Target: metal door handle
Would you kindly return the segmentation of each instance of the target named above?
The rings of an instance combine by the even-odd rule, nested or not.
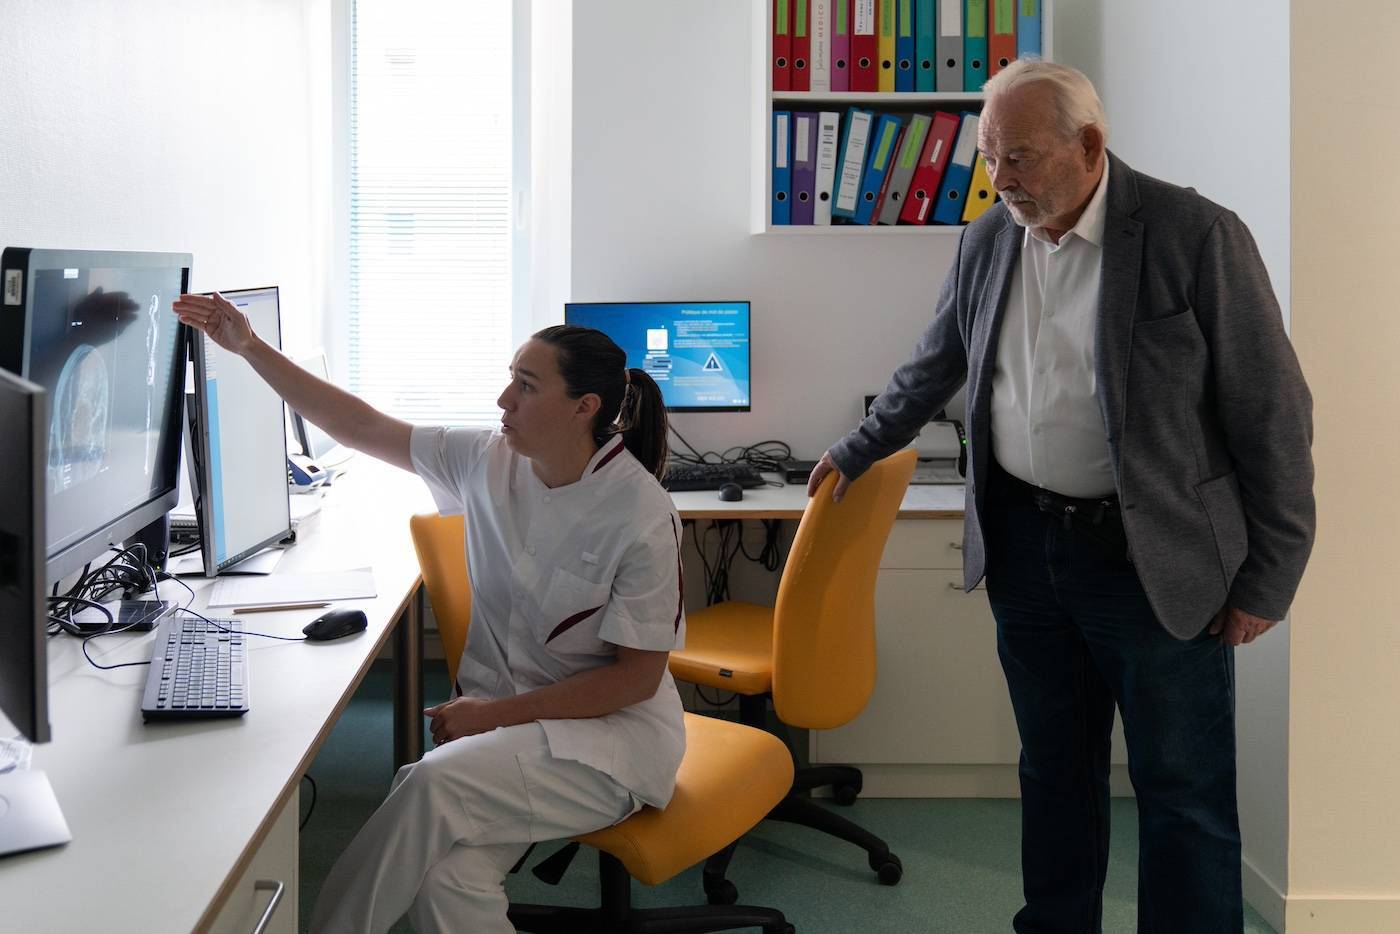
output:
[[[262,915],[251,934],[263,934],[282,898],[285,888],[284,883],[279,880],[257,880],[254,887],[255,892],[272,890],[272,895]]]

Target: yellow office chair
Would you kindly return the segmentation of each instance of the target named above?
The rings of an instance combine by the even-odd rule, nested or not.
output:
[[[776,909],[735,905],[637,909],[630,904],[630,880],[656,885],[720,851],[732,852],[733,844],[780,802],[792,783],[793,765],[785,746],[770,734],[731,722],[686,714],[687,746],[672,799],[663,811],[648,806],[617,825],[574,838],[577,842],[599,850],[601,903],[598,908],[512,904],[508,918],[518,930],[546,934],[590,930],[643,932],[700,932],[759,927],[767,934],[792,934],[794,929]],[[410,517],[410,527],[423,581],[442,636],[449,674],[454,684],[470,621],[471,599],[467,577],[463,518],[423,514]]]
[[[688,616],[686,648],[670,655],[670,670],[677,679],[739,693],[741,722],[763,729],[769,697],[780,722],[808,729],[830,729],[850,722],[865,706],[875,685],[875,583],[880,558],[915,465],[916,453],[907,449],[878,462],[851,485],[840,504],[830,500],[837,474],[828,476],[806,506],[780,581],[775,608],[733,601],[715,605]],[[818,829],[864,848],[881,884],[896,885],[902,874],[902,864],[883,840],[806,796],[811,789],[831,785],[838,803],[852,804],[863,786],[860,770],[850,766],[828,765],[799,770],[787,795],[767,817]],[[738,893],[723,876],[732,847],[713,856],[704,869],[704,887],[712,904],[732,903]]]

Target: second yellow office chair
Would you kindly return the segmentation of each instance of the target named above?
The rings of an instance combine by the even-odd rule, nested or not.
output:
[[[807,504],[781,578],[775,608],[734,601],[718,604],[688,615],[686,648],[671,654],[670,669],[677,679],[739,693],[741,722],[763,729],[770,696],[779,721],[805,729],[829,729],[848,723],[864,709],[875,684],[875,585],[879,561],[916,462],[915,451],[905,450],[876,463],[849,488],[840,504],[830,500],[837,474],[830,475]],[[861,846],[881,883],[894,886],[902,876],[902,865],[884,841],[806,795],[811,789],[832,785],[838,803],[852,804],[862,787],[862,774],[852,766],[825,765],[799,770],[785,798],[767,817],[809,826]],[[738,895],[724,875],[730,849],[707,862],[703,886],[712,904],[732,902]]]
[[[663,811],[648,806],[620,823],[576,838],[577,842],[599,850],[601,901],[599,908],[511,904],[509,919],[518,931],[570,934],[585,930],[626,931],[630,934],[700,932],[759,927],[767,934],[792,934],[793,928],[776,909],[725,904],[643,909],[633,908],[630,901],[631,878],[654,886],[718,852],[731,850],[735,841],[759,822],[783,797],[792,783],[793,765],[786,748],[774,736],[739,724],[686,714],[687,746],[672,799]],[[454,683],[471,616],[471,596],[467,577],[463,518],[422,514],[409,519],[424,585],[436,616],[450,676]]]

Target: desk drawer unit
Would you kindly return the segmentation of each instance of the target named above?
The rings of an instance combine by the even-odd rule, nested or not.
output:
[[[299,930],[298,918],[299,860],[298,845],[299,793],[294,790],[259,848],[240,877],[208,931],[212,934],[294,934]],[[279,899],[269,913],[271,899]]]

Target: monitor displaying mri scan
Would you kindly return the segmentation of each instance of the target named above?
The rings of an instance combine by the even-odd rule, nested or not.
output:
[[[48,497],[47,542],[51,579],[90,559],[91,551],[128,536],[172,505],[178,473],[185,360],[184,334],[170,307],[188,281],[188,255],[5,250],[3,303],[23,307],[23,339],[13,345],[20,351],[19,373],[49,392],[48,452],[44,483]],[[73,557],[60,569],[54,560],[71,551]]]

